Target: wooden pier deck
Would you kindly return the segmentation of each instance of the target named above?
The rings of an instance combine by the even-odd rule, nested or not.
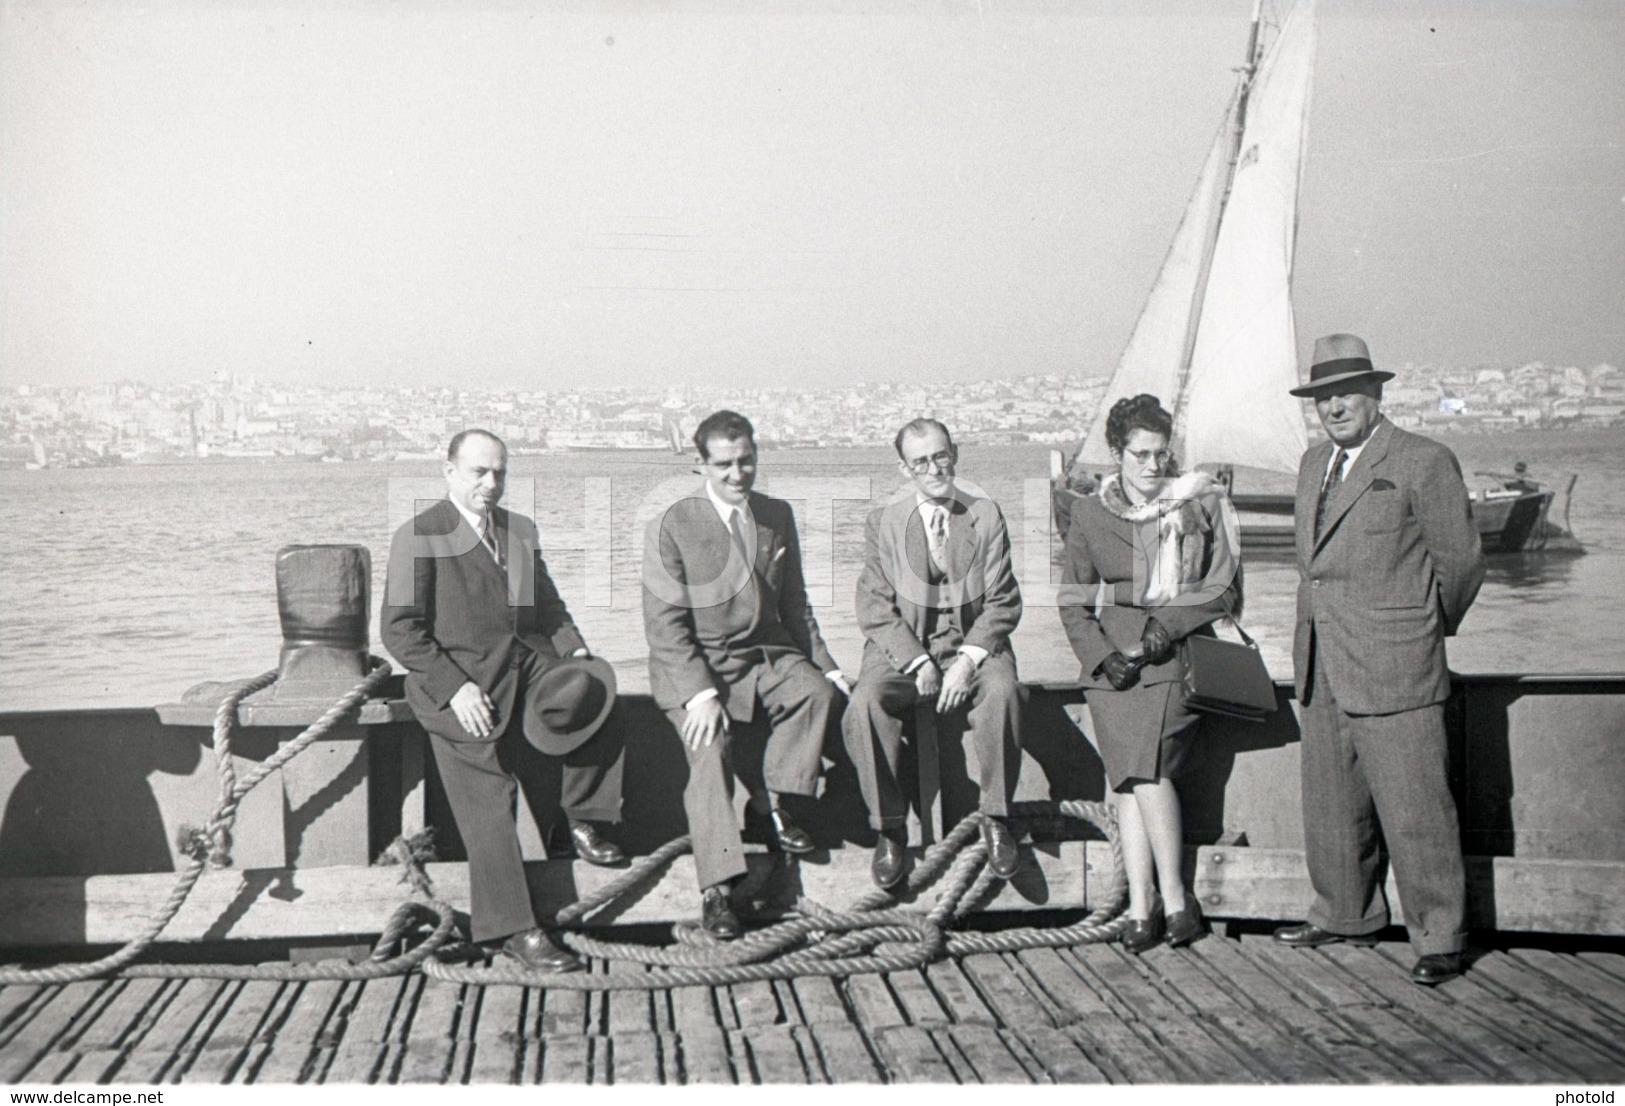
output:
[[[1292,951],[1251,935],[1239,941],[1214,935],[1185,950],[1159,948],[1136,960],[1112,945],[969,957],[916,971],[775,983],[596,993],[443,984],[418,975],[367,982],[233,982],[141,979],[0,988],[0,1083],[730,1084],[735,1083],[1500,1083],[1617,1082],[1625,1078],[1625,955],[1524,949],[1484,953],[1464,977],[1430,991],[1410,983],[1408,945]]]

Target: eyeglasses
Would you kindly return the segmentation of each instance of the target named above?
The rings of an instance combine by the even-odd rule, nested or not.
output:
[[[1153,460],[1159,465],[1166,464],[1172,456],[1171,451],[1164,449],[1152,451],[1126,450],[1124,452],[1142,466]]]
[[[915,473],[923,474],[929,471],[933,466],[939,470],[945,470],[953,464],[955,459],[952,451],[941,451],[930,455],[914,458],[906,461],[907,466]]]

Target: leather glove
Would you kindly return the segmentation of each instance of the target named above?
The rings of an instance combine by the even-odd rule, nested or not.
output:
[[[1170,633],[1154,616],[1147,620],[1142,637],[1142,654],[1145,664],[1151,665],[1164,663],[1174,655],[1174,641]]]
[[[1103,674],[1114,690],[1124,691],[1135,685],[1139,677],[1139,666],[1127,658],[1120,652],[1114,652],[1104,659],[1096,669],[1095,674]]]

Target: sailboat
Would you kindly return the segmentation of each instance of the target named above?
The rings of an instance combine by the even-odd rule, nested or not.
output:
[[[1052,503],[1059,532],[1065,535],[1075,499],[1093,492],[1100,474],[1114,465],[1104,434],[1107,415],[1118,399],[1146,392],[1157,396],[1175,414],[1173,450],[1185,470],[1209,466],[1230,486],[1237,466],[1294,475],[1308,439],[1302,402],[1288,393],[1300,383],[1291,286],[1316,42],[1314,0],[1298,0],[1266,49],[1261,0],[1255,0],[1246,56],[1238,81],[1163,264],[1094,417],[1074,455],[1051,454]],[[1475,495],[1475,517],[1488,552],[1539,548],[1561,528],[1547,520],[1555,491],[1534,487],[1511,494]],[[1231,488],[1231,500],[1243,514],[1242,539],[1246,550],[1290,550],[1293,539],[1291,494],[1243,493]]]

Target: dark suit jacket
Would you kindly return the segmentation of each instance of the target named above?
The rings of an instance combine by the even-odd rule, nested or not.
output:
[[[1311,446],[1301,461],[1296,497],[1296,546],[1299,577],[1294,655],[1298,700],[1306,698],[1311,643],[1342,709],[1357,714],[1388,714],[1441,702],[1450,694],[1443,639],[1454,633],[1477,593],[1485,572],[1482,546],[1468,507],[1468,494],[1454,454],[1443,445],[1381,421],[1328,504],[1319,540],[1314,539],[1314,510],[1335,445],[1329,441]]]
[[[735,558],[733,574],[726,572],[734,543],[703,487],[650,521],[645,537],[643,609],[653,696],[661,709],[676,709],[707,688],[715,688],[731,717],[746,722],[753,717],[758,665],[765,655],[800,653],[826,674],[838,668],[825,645],[807,599],[796,523],[789,503],[752,492],[748,498],[757,537],[754,563],[747,575],[740,558]]]
[[[534,522],[498,507],[493,509],[494,535],[508,554],[507,578],[451,501],[440,500],[400,528],[392,539],[380,631],[387,649],[407,670],[406,699],[426,731],[451,741],[473,741],[448,706],[453,695],[468,680],[478,684],[494,702],[497,714],[490,741],[500,735],[523,704],[514,702],[526,649],[545,659],[557,659],[585,646],[543,562]]]
[[[1156,551],[1157,525],[1145,525],[1139,533],[1135,524],[1114,513],[1094,495],[1076,501],[1066,542],[1066,556],[1059,614],[1070,643],[1081,664],[1080,679],[1086,688],[1111,689],[1108,679],[1092,674],[1111,652],[1125,652],[1140,645],[1147,620],[1154,615],[1176,641],[1195,633],[1211,634],[1210,624],[1233,610],[1238,600],[1240,575],[1221,591],[1180,596],[1192,602],[1167,604],[1153,608],[1132,605],[1138,560],[1138,579],[1144,581],[1149,571],[1146,559]],[[1141,684],[1164,683],[1183,679],[1183,661],[1177,654],[1168,661],[1142,669]],[[1101,583],[1112,587],[1114,602],[1095,607]]]
[[[1012,567],[1010,543],[1003,514],[991,499],[973,497],[961,491],[951,505],[947,546],[949,574],[940,586],[929,585],[929,556],[925,530],[914,494],[905,495],[872,511],[866,521],[865,563],[856,588],[855,606],[858,623],[866,638],[864,667],[883,661],[898,672],[927,650],[925,642],[928,613],[931,608],[956,608],[966,644],[984,649],[991,655],[1012,652],[1009,638],[1022,617],[1022,599]]]

